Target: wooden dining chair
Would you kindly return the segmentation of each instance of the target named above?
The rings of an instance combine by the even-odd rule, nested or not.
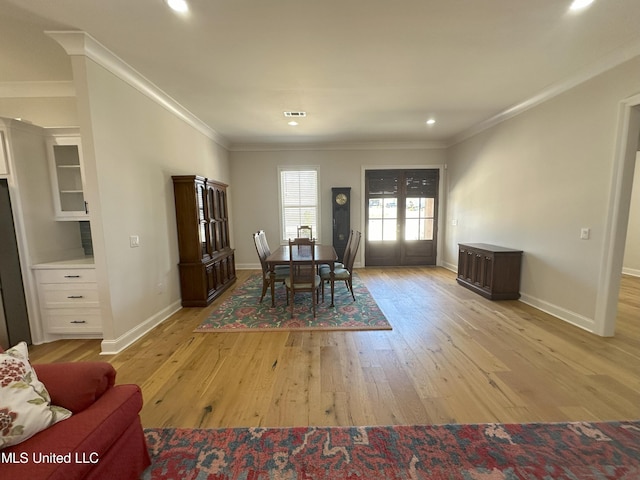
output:
[[[262,302],[267,290],[270,286],[272,280],[271,273],[266,262],[266,260],[270,253],[268,245],[266,242],[266,237],[263,230],[260,230],[252,235],[257,253],[261,264],[262,274],[262,290],[259,302],[260,304]],[[275,271],[275,277],[274,281],[277,283],[284,283],[285,279],[289,277],[289,266],[276,266]]]
[[[343,255],[342,262],[335,262],[334,265],[335,268],[345,268],[345,265],[348,264],[351,251],[350,253],[351,243],[354,235],[354,231],[355,230],[351,229],[349,234]]]
[[[345,250],[344,266],[342,268],[338,267],[335,267],[334,272],[334,288],[335,286],[335,281],[345,281],[348,290],[352,295],[354,302],[355,300],[355,294],[353,288],[353,267],[361,239],[361,232],[357,231],[353,231],[349,243],[349,251]],[[320,273],[322,282],[322,297],[324,302],[324,281],[331,281],[331,271],[329,267],[325,266],[320,269]]]
[[[354,230],[350,230],[349,234],[343,255],[342,262],[338,261],[334,262],[334,269],[345,268],[345,264],[348,263],[348,260],[350,252],[350,247],[353,236]],[[327,264],[320,264],[318,269],[328,268],[331,266]]]
[[[259,239],[262,246],[265,259],[271,254],[271,250],[268,243],[265,232],[264,230],[260,230],[256,233],[258,233]],[[276,265],[274,269],[277,273],[284,273],[288,276],[289,269],[289,265]]]
[[[271,254],[271,251],[267,240],[265,231],[260,229],[257,233],[258,237],[258,239],[267,257]]]
[[[315,240],[304,238],[297,238],[293,240],[289,240],[289,277],[285,279],[285,283],[287,290],[287,303],[290,304],[292,318],[294,314],[295,294],[299,292],[311,292],[311,296],[313,316],[316,317],[316,306],[318,300],[321,282],[320,276],[317,274],[315,258]],[[299,257],[305,257],[305,263],[299,261]],[[289,300],[289,293],[291,293],[291,300]]]
[[[297,238],[305,238],[312,239],[313,237],[312,230],[312,226],[302,225],[297,227]]]

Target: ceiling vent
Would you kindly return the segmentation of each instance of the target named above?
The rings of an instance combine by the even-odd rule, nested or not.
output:
[[[284,115],[285,117],[296,118],[306,117],[306,112],[286,111],[285,110]]]

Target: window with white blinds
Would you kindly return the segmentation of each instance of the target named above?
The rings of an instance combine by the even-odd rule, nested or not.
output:
[[[301,167],[297,168],[279,167],[280,187],[281,235],[281,241],[285,242],[296,237],[298,225],[311,225],[314,238],[320,238],[318,227],[319,211],[318,184],[318,167]]]

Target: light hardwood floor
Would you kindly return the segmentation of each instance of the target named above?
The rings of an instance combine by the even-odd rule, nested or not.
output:
[[[183,309],[117,356],[99,356],[99,341],[62,341],[30,347],[33,362],[108,360],[118,369],[118,383],[138,383],[146,401],[141,415],[144,427],[207,427],[342,425],[386,425],[393,424],[625,420],[640,418],[640,278],[623,278],[616,337],[602,339],[517,301],[491,302],[457,285],[453,273],[441,268],[368,268],[357,271],[393,326],[393,331],[344,332],[192,333],[194,329],[223,299],[204,309]],[[237,286],[253,272],[240,271]]]

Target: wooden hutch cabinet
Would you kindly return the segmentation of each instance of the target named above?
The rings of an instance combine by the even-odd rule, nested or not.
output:
[[[173,176],[180,261],[179,266],[182,302],[183,307],[199,307],[208,305],[236,280],[234,250],[230,247],[226,184],[199,176],[189,175],[187,176]]]
[[[519,290],[520,286],[521,263],[522,251],[491,245],[475,243],[471,244],[459,244],[458,270],[457,283],[491,300],[507,300],[520,298]]]

